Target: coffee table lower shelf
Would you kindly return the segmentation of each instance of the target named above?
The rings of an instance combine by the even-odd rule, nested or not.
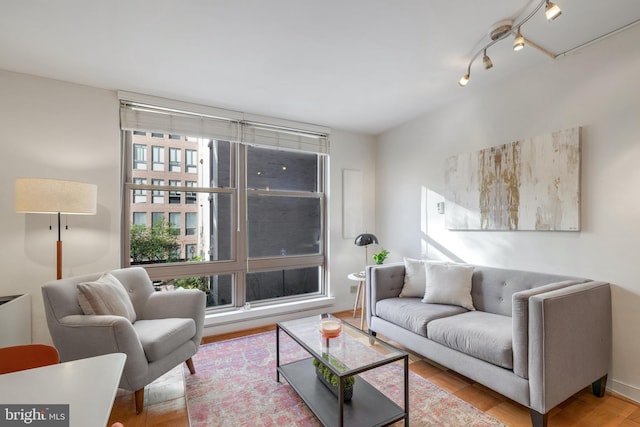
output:
[[[286,380],[325,426],[340,426],[339,413],[339,402],[336,396],[322,384],[315,374],[315,369],[312,364],[312,357],[294,362],[279,366],[278,371]],[[404,410],[358,375],[355,382],[352,400],[344,403],[342,426],[385,426],[406,417]]]

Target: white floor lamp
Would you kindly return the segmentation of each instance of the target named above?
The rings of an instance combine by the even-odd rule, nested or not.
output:
[[[18,178],[15,184],[15,211],[21,213],[57,214],[57,226],[58,238],[56,246],[57,260],[57,279],[62,279],[62,251],[61,228],[61,214],[90,215],[96,215],[97,197],[97,185],[79,182],[53,179],[33,178]]]

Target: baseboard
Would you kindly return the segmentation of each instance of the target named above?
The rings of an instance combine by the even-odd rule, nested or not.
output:
[[[616,380],[611,380],[609,386],[607,387],[608,391],[618,394],[635,402],[640,403],[640,388],[630,385],[624,383]]]
[[[290,320],[296,318],[334,311],[335,297],[320,297],[315,299],[296,301],[271,305],[254,306],[247,310],[239,309],[206,314],[204,325],[204,336],[211,336],[223,333],[234,332],[274,324],[279,321]]]

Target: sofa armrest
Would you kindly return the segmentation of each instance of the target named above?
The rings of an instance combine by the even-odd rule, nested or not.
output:
[[[591,281],[533,296],[529,300],[529,369],[531,408],[543,414],[573,394],[607,374],[611,359],[612,337],[612,316],[610,284],[603,282]]]
[[[375,265],[367,266],[366,270],[366,289],[367,323],[369,326],[371,317],[376,315],[375,310],[376,302],[388,298],[398,297],[404,284],[404,277],[405,271],[404,262],[384,265]]]
[[[190,318],[194,319],[196,326],[196,334],[193,340],[198,347],[202,337],[204,325],[204,317],[206,305],[206,296],[204,292],[196,289],[179,289],[174,291],[160,292],[155,292],[149,296],[144,308],[143,319],[148,320],[166,318]]]
[[[119,352],[135,355],[136,350],[140,351],[139,356],[144,357],[142,347],[132,324],[125,317],[105,315],[69,315],[60,319],[58,332],[53,338],[56,346],[61,353],[61,360],[65,361]]]
[[[513,354],[513,370],[515,374],[523,378],[528,379],[528,356],[529,334],[529,299],[533,296],[562,288],[584,282],[584,280],[569,280],[565,281],[553,283],[514,293],[512,296],[512,336],[513,340],[512,344]]]
[[[123,353],[127,354],[121,386],[134,390],[129,384],[138,384],[147,375],[148,365],[144,351],[132,324],[125,317],[104,315],[69,315],[60,319],[56,328],[56,333],[52,335],[54,344],[60,353],[60,357],[62,361],[74,360],[112,353]]]

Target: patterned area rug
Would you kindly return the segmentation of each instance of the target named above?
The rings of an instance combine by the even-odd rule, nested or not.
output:
[[[281,376],[281,383],[276,382],[276,357],[275,332],[268,332],[202,346],[194,359],[197,373],[192,377],[185,368],[185,386],[191,427],[236,426],[320,426],[319,421]],[[410,393],[410,425],[415,426],[446,426],[505,427],[501,423],[448,392],[443,390],[411,371],[409,375]],[[365,379],[389,396],[399,405],[403,407],[402,365],[392,364],[361,374]],[[309,355],[286,335],[281,333],[281,361],[293,361]],[[404,425],[401,420],[397,425]]]

